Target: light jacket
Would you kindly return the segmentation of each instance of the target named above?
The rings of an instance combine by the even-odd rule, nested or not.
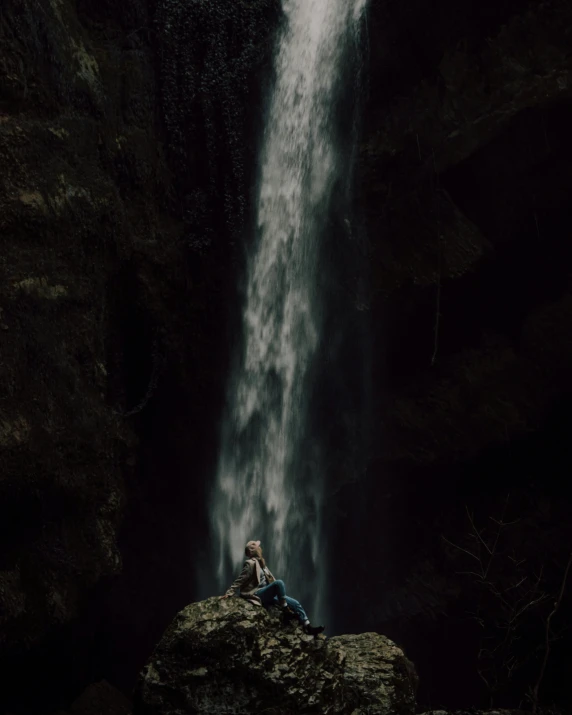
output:
[[[260,598],[254,594],[260,587],[262,568],[257,558],[252,558],[245,561],[241,574],[238,577],[232,584],[225,595],[232,596],[238,589],[242,597],[258,605],[262,605]],[[267,567],[263,571],[269,584],[276,580]]]

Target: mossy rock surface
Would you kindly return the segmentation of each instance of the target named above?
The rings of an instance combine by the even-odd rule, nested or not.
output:
[[[268,611],[238,598],[227,600],[212,598],[188,606],[179,613],[167,630],[140,677],[134,712],[138,715],[181,715],[185,713],[239,713],[262,712],[283,715],[294,713],[353,713],[357,715],[404,715],[415,712],[416,671],[400,649],[387,638],[376,633],[337,636],[332,638],[307,636],[297,623],[284,624],[275,609]]]

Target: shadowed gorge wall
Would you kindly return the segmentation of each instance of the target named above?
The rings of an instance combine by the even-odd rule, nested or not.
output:
[[[3,3],[0,15],[0,150],[2,154],[1,368],[3,382],[0,485],[3,532],[0,580],[1,657],[5,681],[1,703],[16,712],[65,706],[89,682],[105,676],[129,693],[136,674],[174,612],[193,597],[193,551],[202,522],[204,481],[214,455],[227,353],[227,323],[241,250],[234,243],[248,217],[246,189],[257,106],[251,106],[263,81],[254,80],[268,51],[276,3],[234,4],[222,18],[234,44],[221,43],[219,23],[205,10],[207,3],[99,3],[42,0],[38,3]],[[39,687],[22,691],[20,675],[26,671]],[[229,111],[219,123],[222,104]],[[189,99],[198,85],[199,100]]]
[[[543,548],[524,542],[525,526],[516,529],[523,557],[539,571],[539,560],[553,565],[545,589],[557,594],[567,560],[569,499],[564,475],[571,467],[566,425],[570,393],[570,333],[569,208],[571,156],[567,131],[570,102],[570,62],[567,3],[457,7],[443,2],[437,12],[415,5],[406,9],[382,2],[371,5],[369,36],[388,40],[370,45],[369,88],[358,173],[357,203],[367,220],[371,270],[370,301],[372,319],[374,436],[365,477],[343,487],[332,507],[338,525],[336,547],[341,566],[350,564],[360,586],[339,598],[337,629],[343,631],[370,628],[391,634],[409,653],[420,671],[420,701],[434,705],[488,704],[490,694],[477,673],[480,630],[471,616],[479,590],[447,556],[442,536],[460,540],[468,530],[465,506],[485,520],[497,516],[503,499],[513,492],[512,517],[540,529]],[[497,691],[495,703],[515,705],[539,675],[543,624],[550,609],[550,601],[533,613],[536,625],[523,624],[522,665]],[[567,698],[560,649],[544,684],[545,698]],[[561,504],[547,522],[530,514],[539,503]],[[418,19],[424,19],[431,29],[419,36]],[[406,30],[401,15],[407,11],[411,23]],[[355,558],[356,543],[367,558]],[[498,617],[491,606],[489,621]]]

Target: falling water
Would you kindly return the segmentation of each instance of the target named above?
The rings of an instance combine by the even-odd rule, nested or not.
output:
[[[261,153],[257,219],[257,238],[249,261],[243,319],[243,352],[231,377],[218,471],[210,505],[218,569],[218,587],[221,592],[228,587],[243,559],[245,541],[260,538],[270,566],[276,576],[284,579],[292,596],[313,599],[305,603],[315,617],[325,616],[320,601],[325,570],[321,523],[322,483],[319,466],[307,448],[301,453],[309,391],[309,369],[320,340],[319,245],[328,212],[332,186],[340,171],[332,114],[344,53],[364,10],[366,0],[283,0],[284,22],[275,59],[276,79]]]

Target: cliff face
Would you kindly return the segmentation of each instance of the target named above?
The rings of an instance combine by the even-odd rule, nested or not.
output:
[[[570,4],[556,0],[540,3],[467,3],[462,7],[444,0],[436,11],[416,2],[406,11],[393,1],[371,1],[364,48],[362,130],[355,164],[354,231],[340,231],[340,242],[365,255],[360,276],[349,276],[345,307],[352,303],[354,324],[369,314],[373,436],[383,439],[383,449],[373,454],[377,467],[395,470],[450,464],[475,457],[481,450],[536,428],[564,392],[569,391],[570,342],[567,329],[570,317],[569,244],[563,237],[569,230],[570,141],[567,130],[572,110],[572,62],[569,50]],[[358,227],[365,237],[360,246],[355,239]]]
[[[360,160],[361,205],[366,213],[373,254],[372,302],[386,304],[393,328],[382,337],[390,343],[388,361],[394,387],[386,421],[386,459],[422,462],[459,460],[536,424],[562,391],[569,388],[570,342],[567,337],[571,302],[566,266],[571,251],[562,236],[569,228],[566,196],[570,178],[570,143],[566,130],[572,109],[572,59],[568,50],[570,5],[558,1],[529,5],[507,13],[506,3],[488,15],[496,23],[480,36],[478,24],[440,46],[437,58],[407,86],[386,92],[388,79],[382,58],[372,58],[371,96]],[[411,57],[396,47],[395,52],[410,67]],[[374,21],[380,23],[384,13],[373,6]],[[460,20],[454,10],[447,23]],[[416,51],[430,50],[421,42]]]
[[[21,708],[41,696],[43,708],[66,699],[93,678],[111,651],[116,682],[134,677],[143,657],[135,652],[149,650],[176,609],[188,601],[193,578],[186,534],[189,513],[203,501],[201,473],[213,455],[226,358],[226,328],[236,272],[237,240],[248,218],[246,185],[250,169],[259,72],[271,47],[269,38],[276,21],[278,2],[242,3],[41,0],[37,2],[3,2],[0,12],[0,213],[2,252],[0,261],[1,401],[0,428],[0,656],[6,676],[5,701]],[[42,683],[43,693],[23,692],[10,677],[25,669]],[[142,593],[157,604],[152,615],[140,599]],[[179,579],[181,571],[191,572],[190,581]],[[125,644],[131,635],[139,645]],[[108,637],[116,621],[116,636]]]
[[[149,255],[161,225],[159,205],[151,206],[145,196],[159,192],[161,160],[152,130],[153,83],[146,55],[135,47],[115,45],[95,28],[92,37],[81,22],[90,20],[88,7],[80,17],[70,2],[48,2],[38,5],[9,2],[2,7],[0,85],[2,260],[2,404],[0,501],[2,512],[2,651],[31,646],[55,627],[77,616],[81,595],[100,578],[120,571],[122,563],[116,544],[118,522],[124,502],[124,465],[134,449],[134,435],[121,416],[141,386],[137,380],[126,386],[125,342],[116,335],[120,313],[133,297],[116,279],[121,272],[135,274],[133,252]],[[112,30],[125,37],[117,22]]]
[[[477,675],[488,638],[470,616],[480,599],[478,583],[457,573],[467,567],[450,558],[443,537],[471,549],[471,514],[482,528],[493,519],[518,520],[503,547],[503,554],[514,548],[528,563],[527,580],[549,552],[553,566],[543,588],[557,594],[568,556],[570,500],[563,482],[570,467],[568,444],[571,346],[569,327],[571,315],[569,186],[572,178],[572,149],[568,129],[572,115],[569,3],[554,1],[539,3],[440,3],[437,8],[422,4],[370,3],[367,93],[357,171],[356,208],[365,221],[370,278],[368,300],[354,299],[356,315],[370,313],[372,445],[358,472],[344,466],[354,457],[339,444],[356,444],[351,439],[331,441],[333,484],[343,484],[331,507],[337,513],[333,550],[376,595],[349,593],[339,606],[339,628],[351,629],[356,597],[369,625],[404,644],[420,672],[420,698],[434,702],[448,693],[452,703],[487,702],[487,688]],[[495,691],[496,702],[516,702],[538,675],[541,659],[535,655],[524,665],[517,667]],[[523,651],[532,652],[542,641],[541,621],[549,615],[545,604],[523,625]],[[367,544],[368,559],[356,564],[354,543]],[[544,692],[566,692],[555,665],[555,678]],[[443,661],[425,645],[440,637]],[[487,628],[499,614],[492,605],[486,616]]]

